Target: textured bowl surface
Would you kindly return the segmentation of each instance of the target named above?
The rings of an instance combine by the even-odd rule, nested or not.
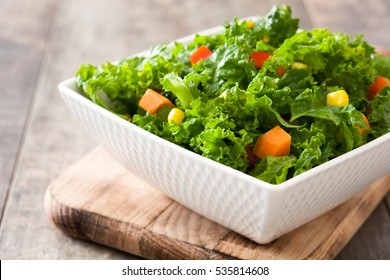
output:
[[[314,168],[279,185],[272,185],[196,154],[156,136],[115,115],[90,101],[78,92],[74,77],[59,84],[59,89],[65,102],[87,131],[115,158],[129,170],[141,177],[170,197],[198,213],[259,243],[267,243],[311,220],[342,203],[376,180],[390,172],[390,133],[383,136],[365,145]],[[202,34],[210,34],[222,31],[221,26],[202,32]],[[188,36],[179,41],[184,42],[191,40],[194,36]]]

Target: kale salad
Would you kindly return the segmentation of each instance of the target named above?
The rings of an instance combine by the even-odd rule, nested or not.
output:
[[[306,30],[299,29],[299,19],[292,18],[290,6],[275,7],[266,16],[240,20],[236,19],[224,25],[224,32],[212,35],[196,35],[190,44],[175,42],[153,47],[145,55],[126,58],[116,63],[107,63],[97,66],[87,64],[81,65],[76,74],[76,83],[82,93],[90,100],[134,124],[156,135],[203,156],[272,184],[279,184],[310,169],[358,147],[390,131],[390,59],[379,54],[360,36],[351,37],[347,34],[332,32],[325,28]]]

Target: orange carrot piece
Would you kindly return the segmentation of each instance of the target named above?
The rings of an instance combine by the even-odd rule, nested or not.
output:
[[[277,157],[280,156],[285,156],[290,154],[291,136],[278,125],[273,128],[262,135],[257,139],[252,151],[253,154],[262,159],[269,155]]]
[[[148,88],[142,97],[139,103],[139,107],[146,111],[146,112],[150,112],[151,114],[155,114],[158,110],[160,108],[164,105],[165,105],[169,106],[173,108],[174,106],[171,101],[162,95]]]
[[[366,116],[364,116],[366,115],[362,113],[362,117],[364,121],[365,122],[367,127],[365,128],[363,128],[355,124],[355,126],[359,131],[361,136],[362,135],[366,132],[366,129],[370,128],[370,125],[368,120]]]

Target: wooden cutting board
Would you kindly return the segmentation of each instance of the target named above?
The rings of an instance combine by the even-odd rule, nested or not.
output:
[[[266,245],[260,245],[187,209],[164,195],[125,169],[105,152],[102,148],[98,147],[67,169],[47,187],[45,199],[45,208],[48,215],[57,227],[70,236],[88,240],[149,259],[333,259],[351,238],[390,189],[390,174],[371,185],[365,190],[342,205],[295,230]]]

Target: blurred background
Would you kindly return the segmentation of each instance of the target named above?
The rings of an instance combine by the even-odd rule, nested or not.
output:
[[[164,43],[218,25],[235,17],[246,17],[254,15],[265,15],[273,5],[286,4],[292,6],[293,16],[301,18],[300,28],[327,27],[333,31],[346,32],[350,34],[364,34],[367,41],[377,47],[390,49],[390,0],[286,0],[282,1],[254,0],[196,0],[190,1],[168,0],[0,0],[0,225],[0,259],[125,259],[133,256],[90,243],[66,237],[49,222],[43,208],[43,197],[48,184],[68,166],[82,157],[96,145],[69,113],[58,93],[57,86],[62,80],[72,77],[82,63],[98,64],[119,59],[158,44]],[[388,195],[366,223],[337,258],[366,259],[390,258],[390,216]]]

